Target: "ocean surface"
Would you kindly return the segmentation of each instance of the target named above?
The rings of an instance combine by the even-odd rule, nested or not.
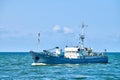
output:
[[[120,80],[120,53],[111,52],[107,54],[109,58],[109,63],[105,64],[98,63],[96,64],[68,64],[50,65],[46,65],[34,66],[31,65],[33,61],[30,55],[30,53],[26,52],[0,52],[0,80]]]

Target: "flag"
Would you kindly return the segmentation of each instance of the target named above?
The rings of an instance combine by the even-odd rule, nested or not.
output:
[[[38,42],[40,42],[40,33],[38,33]]]
[[[40,36],[40,33],[38,33],[38,36]]]
[[[38,42],[40,42],[40,39],[38,37]]]
[[[85,25],[83,24],[85,23],[82,23],[82,27],[83,29]]]

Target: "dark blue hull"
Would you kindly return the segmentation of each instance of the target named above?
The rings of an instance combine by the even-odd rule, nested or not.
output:
[[[68,58],[64,58],[64,56],[60,55],[62,56],[55,56],[43,53],[31,52],[30,52],[32,56],[32,58],[34,62],[34,63],[38,63],[53,64],[76,64],[91,63],[108,63],[108,57],[106,56],[84,56],[77,59],[73,59],[72,57],[72,59]]]

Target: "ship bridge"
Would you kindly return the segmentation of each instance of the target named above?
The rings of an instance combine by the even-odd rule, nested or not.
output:
[[[66,47],[65,50],[64,57],[67,58],[78,58],[79,56],[78,49],[80,48],[76,47]]]

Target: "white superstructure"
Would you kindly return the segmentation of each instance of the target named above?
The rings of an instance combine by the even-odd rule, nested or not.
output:
[[[59,47],[56,47],[55,53],[57,54],[55,55],[60,55],[62,51],[63,50],[59,49]]]
[[[76,47],[66,47],[65,50],[64,57],[67,58],[78,58],[79,54],[78,52],[78,48]]]

